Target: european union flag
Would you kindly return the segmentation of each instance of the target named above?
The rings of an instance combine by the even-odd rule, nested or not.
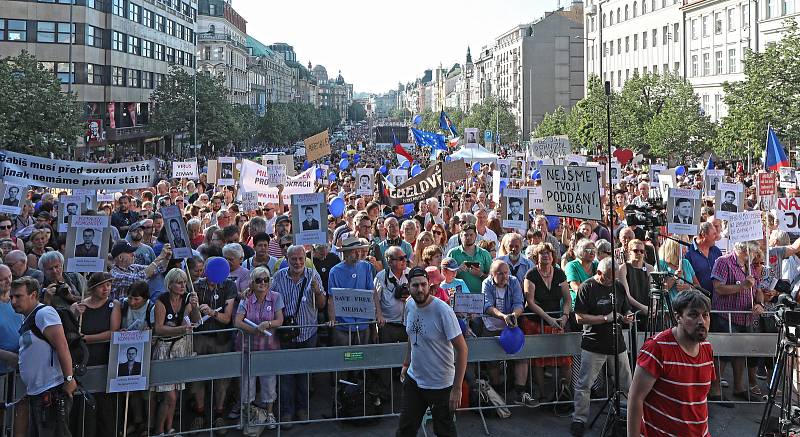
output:
[[[439,121],[441,129],[447,132],[450,132],[453,136],[457,136],[457,132],[456,127],[444,110],[441,110],[440,115]]]
[[[433,150],[448,150],[445,142],[445,136],[431,132],[428,132],[412,128],[412,132],[416,145],[421,147],[424,146],[429,146]]]

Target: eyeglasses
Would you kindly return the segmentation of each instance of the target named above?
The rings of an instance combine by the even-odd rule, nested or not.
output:
[[[585,248],[584,247],[583,252],[588,253],[593,253],[597,250],[594,248]]]
[[[255,278],[252,282],[256,284],[269,283],[270,279],[266,277],[261,277],[259,278]]]
[[[646,252],[642,249],[632,249],[631,252],[639,254],[643,254]]]
[[[0,230],[12,229],[12,225],[0,225]]]
[[[291,244],[290,243],[286,243],[284,244],[280,244],[280,248],[287,248],[291,246]]]
[[[442,232],[440,231],[433,231],[433,234],[436,235],[442,235]]]
[[[754,265],[762,265],[765,263],[762,261],[756,261],[751,263]]]

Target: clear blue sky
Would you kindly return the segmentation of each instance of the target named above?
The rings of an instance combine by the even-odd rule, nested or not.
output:
[[[285,42],[294,46],[300,63],[326,66],[329,76],[335,77],[340,69],[346,81],[354,84],[354,92],[382,92],[396,88],[398,82],[406,83],[422,75],[424,69],[437,67],[440,63],[449,68],[454,62],[464,63],[467,47],[471,47],[474,56],[483,45],[489,45],[495,37],[516,25],[538,19],[547,11],[557,9],[559,0],[411,0],[398,1],[376,0],[291,0],[287,1],[233,0],[233,6],[248,22],[247,27],[248,33],[263,43]],[[568,7],[572,0],[560,0],[562,5]]]

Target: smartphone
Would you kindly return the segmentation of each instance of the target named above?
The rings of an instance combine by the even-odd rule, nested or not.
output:
[[[476,262],[469,262],[469,261],[464,263],[466,266],[470,268],[475,267],[480,267],[480,263]]]

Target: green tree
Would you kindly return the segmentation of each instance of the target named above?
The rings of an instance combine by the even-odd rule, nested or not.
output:
[[[52,153],[59,156],[66,155],[68,146],[75,143],[76,139],[85,133],[80,106],[74,95],[62,92],[61,83],[52,72],[44,68],[33,55],[23,51],[19,56],[0,59],[0,148],[8,150],[43,156]]]
[[[516,118],[510,111],[511,105],[507,102],[503,100],[499,100],[494,97],[490,97],[485,99],[482,103],[471,107],[469,114],[458,127],[460,133],[465,128],[477,128],[481,136],[485,130],[489,130],[493,132],[495,139],[499,132],[501,142],[508,143],[517,141],[519,137],[519,128],[516,123]]]
[[[361,121],[366,119],[366,111],[364,107],[361,103],[357,102],[353,102],[348,109],[348,120],[356,122]]]
[[[765,143],[767,126],[771,125],[786,146],[800,141],[800,126],[797,122],[800,117],[800,31],[795,20],[788,20],[783,23],[786,31],[779,43],[769,44],[763,52],[754,52],[747,49],[744,58],[744,81],[723,84],[728,114],[723,120],[714,144],[714,150],[718,155],[734,158],[749,155],[760,155]]]
[[[578,102],[570,111],[567,123],[567,135],[574,144],[592,149],[596,147],[607,143],[606,97],[602,81],[595,75],[591,75],[588,79],[587,92],[586,97]]]
[[[248,105],[233,105],[232,112],[231,141],[238,144],[249,145],[251,140],[255,137],[258,119],[257,113]]]
[[[559,135],[566,135],[568,130],[569,114],[560,106],[552,113],[547,113],[531,134],[531,138],[536,138]]]

